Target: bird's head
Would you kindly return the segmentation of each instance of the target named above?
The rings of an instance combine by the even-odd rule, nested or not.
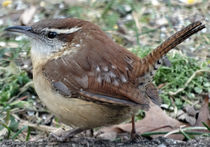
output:
[[[75,43],[75,38],[77,38],[77,42],[78,42],[78,38],[81,38],[80,34],[87,32],[91,29],[95,29],[98,27],[97,26],[93,24],[83,20],[72,18],[67,18],[63,19],[54,19],[42,20],[30,26],[14,26],[6,28],[6,31],[13,32],[21,33],[24,34],[29,37],[32,43],[32,48],[31,53],[32,51],[32,56],[37,56],[46,57],[51,55],[52,54],[60,51],[66,47],[72,45],[72,43]]]

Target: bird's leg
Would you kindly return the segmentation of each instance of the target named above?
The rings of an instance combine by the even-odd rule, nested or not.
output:
[[[132,124],[131,137],[132,141],[136,136],[136,132],[135,123],[135,115],[133,113],[132,118]]]
[[[93,137],[94,137],[94,130],[92,129],[90,129],[90,136]]]
[[[136,133],[135,120],[135,116],[133,113],[132,118],[132,124],[131,137],[131,141],[135,141],[134,142],[140,139],[142,139],[141,135],[140,135]]]
[[[76,129],[72,129],[62,133],[63,134],[59,135],[52,133],[50,134],[49,139],[53,138],[52,137],[56,139],[56,141],[58,141],[63,142],[69,138],[71,138],[76,135],[82,132],[83,131],[85,130],[80,128],[74,128]]]
[[[94,130],[92,129],[87,130],[85,131],[85,135],[88,137],[94,137]]]

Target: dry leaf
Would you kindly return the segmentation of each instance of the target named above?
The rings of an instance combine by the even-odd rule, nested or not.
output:
[[[4,128],[0,130],[0,139],[4,139],[4,136],[5,138],[8,134],[8,129]]]
[[[26,25],[28,25],[31,21],[33,17],[34,16],[36,11],[36,7],[34,6],[30,6],[30,8],[26,9],[21,16],[20,19],[21,24]]]
[[[197,112],[194,107],[195,106],[188,105],[186,106],[184,107],[186,108],[184,108],[188,115],[189,114],[191,116],[196,116]]]
[[[196,114],[199,113],[195,110],[194,106],[188,105],[187,104],[184,108],[184,112],[183,110],[178,110],[177,115],[177,119],[188,123],[191,125],[189,126],[194,126],[196,122]]]
[[[209,96],[207,95],[204,96],[204,102],[203,100],[202,106],[199,112],[198,118],[196,122],[195,126],[203,126],[202,122],[206,123],[210,128],[210,114],[208,104],[209,106]]]

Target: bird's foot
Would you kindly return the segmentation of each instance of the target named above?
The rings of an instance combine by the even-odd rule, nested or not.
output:
[[[142,140],[142,136],[140,134],[134,133],[135,134],[131,134],[131,141],[134,142],[139,141],[137,140]]]
[[[77,128],[76,129],[72,129],[64,132],[63,133],[58,135],[54,133],[51,133],[48,138],[48,140],[53,141],[64,142],[78,134],[83,131],[83,129]]]

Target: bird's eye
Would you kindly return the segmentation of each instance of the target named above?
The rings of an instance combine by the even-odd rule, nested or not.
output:
[[[57,33],[55,32],[50,32],[47,34],[48,38],[52,39],[56,37],[57,35]]]

